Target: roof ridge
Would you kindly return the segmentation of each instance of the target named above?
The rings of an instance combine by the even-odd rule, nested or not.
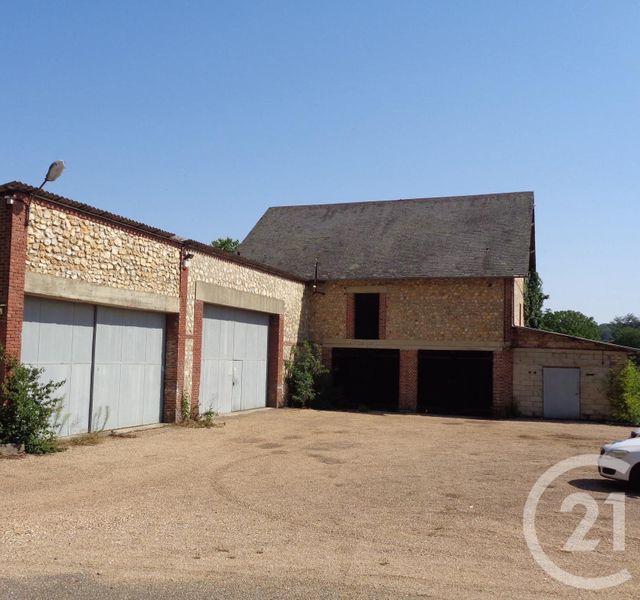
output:
[[[527,194],[533,196],[535,191],[529,190],[506,192],[450,196],[443,196],[425,197],[371,200],[348,202],[304,204],[277,205],[268,207],[268,210],[274,209],[295,208],[328,207],[354,206],[378,204],[389,204],[405,202],[409,203],[430,201],[454,201],[501,197],[521,195]]]

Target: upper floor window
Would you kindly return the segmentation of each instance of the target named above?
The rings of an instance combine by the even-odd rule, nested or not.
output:
[[[356,293],[354,296],[354,339],[380,339],[380,294],[376,293]]]

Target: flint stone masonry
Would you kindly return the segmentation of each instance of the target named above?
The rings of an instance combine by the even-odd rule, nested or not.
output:
[[[419,340],[437,342],[446,342],[454,340],[458,342],[503,343],[504,286],[503,280],[498,278],[474,279],[461,279],[399,280],[385,282],[363,281],[329,282],[320,284],[321,294],[312,294],[311,299],[309,332],[311,339],[319,343],[333,339],[347,339],[351,336],[347,330],[348,298],[354,291],[365,292],[369,289],[373,292],[385,294],[386,326],[385,337],[389,340]]]
[[[82,216],[72,211],[31,202],[27,235],[27,247],[26,265],[27,271],[118,288],[148,292],[179,297],[180,250],[177,246],[109,224],[94,218]]]

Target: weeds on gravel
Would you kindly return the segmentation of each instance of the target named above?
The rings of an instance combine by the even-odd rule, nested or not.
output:
[[[181,426],[191,428],[219,428],[225,426],[225,421],[216,421],[215,419],[219,413],[209,410],[194,418],[190,417],[185,419],[178,423]]]
[[[60,444],[63,448],[85,446],[94,446],[102,443],[107,439],[131,439],[139,437],[135,432],[119,432],[112,430],[109,434],[105,434],[103,430],[98,430],[69,438],[60,442]]]
[[[64,446],[70,447],[79,446],[92,446],[97,445],[103,442],[105,436],[99,431],[87,433],[64,440],[60,443]]]
[[[127,439],[133,439],[138,437],[137,433],[133,432],[118,432],[114,430],[112,430],[109,435],[110,438]]]

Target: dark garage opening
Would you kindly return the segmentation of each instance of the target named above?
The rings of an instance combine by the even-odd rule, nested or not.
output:
[[[339,397],[339,407],[347,409],[356,409],[365,407],[372,410],[391,411],[398,411],[399,379],[399,350],[390,350],[334,348],[332,352],[332,366],[333,382]]]
[[[418,357],[418,411],[434,414],[481,416],[490,416],[492,407],[493,369],[493,356],[491,352],[469,351],[420,351]]]

